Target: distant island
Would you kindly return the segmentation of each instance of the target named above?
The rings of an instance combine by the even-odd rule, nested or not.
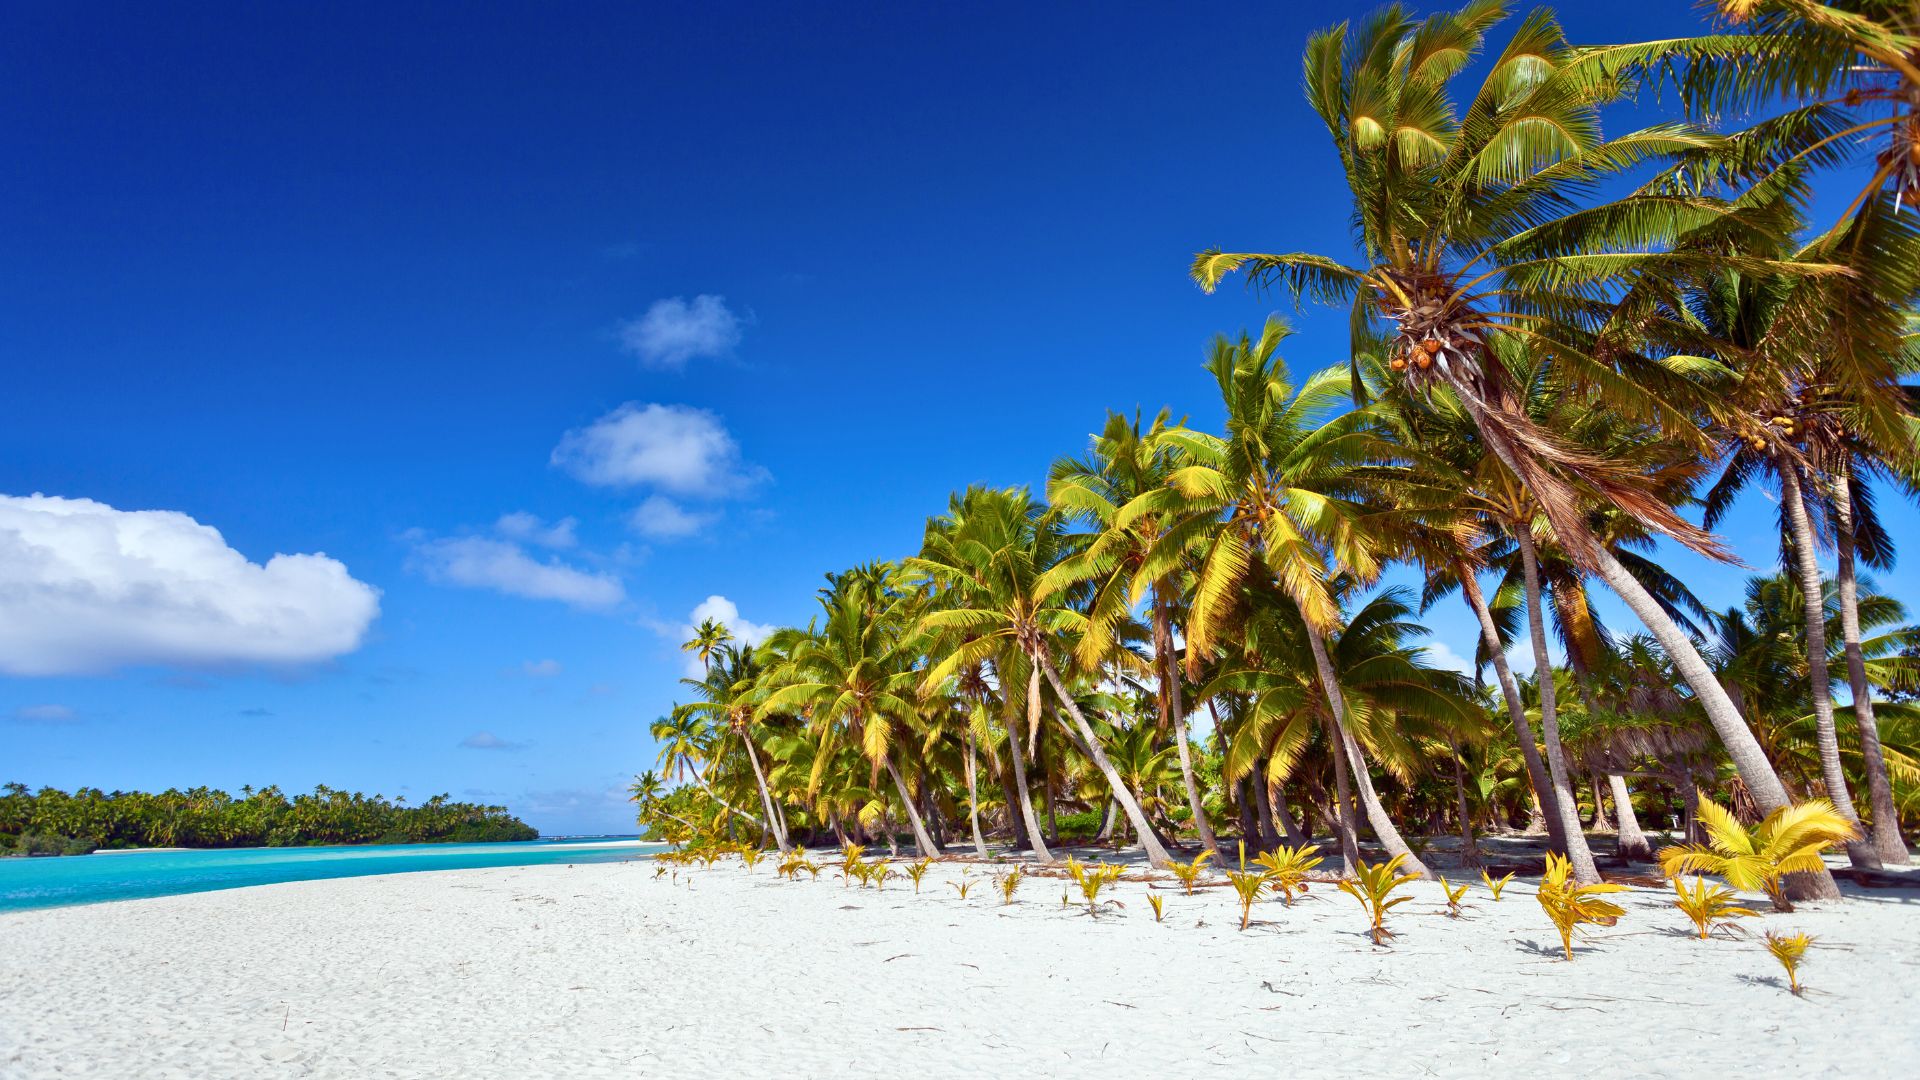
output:
[[[151,793],[84,788],[70,793],[46,786],[36,792],[12,782],[0,789],[0,856],[85,854],[95,850],[152,847],[215,848],[400,843],[477,843],[536,840],[540,833],[499,806],[450,801],[444,793],[417,804],[317,786],[311,794],[286,795],[277,787],[242,787],[240,797],[207,787]]]

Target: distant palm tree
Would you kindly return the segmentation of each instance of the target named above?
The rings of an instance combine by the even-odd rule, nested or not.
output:
[[[713,656],[724,646],[734,640],[734,636],[726,625],[712,618],[706,618],[696,627],[694,636],[680,646],[682,651],[695,653],[704,668],[710,668]]]

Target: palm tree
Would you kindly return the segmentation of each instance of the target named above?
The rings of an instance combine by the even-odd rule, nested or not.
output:
[[[1046,574],[1068,551],[1061,518],[1038,507],[1023,489],[983,494],[969,516],[990,518],[992,524],[943,551],[936,546],[908,563],[949,593],[951,606],[927,612],[920,625],[929,632],[957,631],[973,638],[930,667],[923,681],[923,691],[937,687],[965,666],[989,659],[1011,644],[1028,663],[1029,740],[1037,735],[1042,676],[1071,723],[1061,722],[1069,739],[1076,739],[1101,773],[1140,840],[1151,866],[1164,866],[1170,861],[1134,796],[1120,776],[1064,682],[1053,658],[1053,650],[1087,632],[1089,618],[1067,603],[1065,583]],[[1121,649],[1115,656],[1132,657]]]
[[[1305,58],[1309,101],[1327,124],[1351,187],[1365,266],[1355,267],[1321,255],[1201,252],[1193,263],[1193,278],[1206,289],[1243,267],[1254,284],[1284,283],[1301,296],[1352,304],[1355,321],[1387,320],[1406,392],[1453,398],[1468,412],[1481,442],[1530,492],[1557,539],[1578,562],[1605,580],[1669,652],[1764,810],[1788,804],[1786,789],[1693,643],[1611,553],[1591,541],[1582,507],[1600,497],[1696,550],[1720,556],[1717,542],[1648,490],[1636,472],[1576,447],[1529,420],[1513,376],[1487,344],[1502,335],[1523,338],[1554,361],[1566,386],[1595,393],[1597,406],[1658,421],[1666,439],[1698,445],[1689,410],[1696,388],[1643,349],[1694,352],[1700,335],[1672,313],[1672,281],[1728,268],[1816,275],[1838,268],[1726,253],[1729,237],[1778,238],[1788,226],[1777,206],[1763,201],[1730,203],[1665,185],[1644,186],[1616,200],[1582,207],[1581,198],[1599,179],[1664,155],[1712,149],[1716,137],[1683,124],[1661,124],[1609,140],[1600,135],[1599,110],[1626,90],[1615,65],[1571,49],[1548,11],[1537,11],[1522,22],[1462,112],[1449,98],[1449,86],[1506,11],[1498,2],[1479,1],[1415,24],[1396,6],[1366,24],[1350,44],[1346,24],[1311,37]],[[1829,878],[1819,888],[1838,895]]]
[[[1381,569],[1370,527],[1385,515],[1364,503],[1370,481],[1386,480],[1392,472],[1377,462],[1393,459],[1398,450],[1379,437],[1366,408],[1326,418],[1345,393],[1347,374],[1335,368],[1319,372],[1294,391],[1276,347],[1291,331],[1278,319],[1270,319],[1259,338],[1217,339],[1207,367],[1219,387],[1228,418],[1226,438],[1183,429],[1170,430],[1165,437],[1180,446],[1191,462],[1172,476],[1173,487],[1191,503],[1190,513],[1214,523],[1200,544],[1199,566],[1188,626],[1188,666],[1216,647],[1241,604],[1243,591],[1259,577],[1270,582],[1299,609],[1320,687],[1329,702],[1342,811],[1350,814],[1344,779],[1349,771],[1370,825],[1391,855],[1404,855],[1407,872],[1427,873],[1404,841],[1375,792],[1363,754],[1347,725],[1348,710],[1326,651],[1325,636],[1337,629],[1341,612],[1327,585],[1334,566],[1365,582]]]
[[[763,828],[764,822],[733,805],[715,790],[707,775],[708,768],[716,759],[716,738],[708,719],[700,713],[676,707],[668,716],[656,720],[651,727],[651,736],[659,746],[658,763],[661,770],[682,781],[691,777],[703,792],[728,813],[744,818]]]
[[[894,569],[887,565],[859,568],[835,580],[819,599],[826,619],[816,632],[784,630],[769,637],[769,644],[785,653],[786,659],[769,674],[770,691],[757,708],[758,717],[802,711],[822,733],[822,747],[812,785],[817,790],[832,751],[841,740],[858,747],[875,769],[884,769],[893,782],[921,856],[934,856],[939,850],[928,833],[900,767],[900,734],[918,719],[910,694],[916,678],[912,648],[903,639],[905,628],[901,616],[905,597],[894,589]]]
[[[1180,513],[1182,508],[1169,482],[1181,463],[1176,445],[1167,438],[1169,413],[1163,409],[1144,432],[1137,413],[1132,420],[1112,412],[1087,458],[1057,460],[1050,473],[1047,498],[1053,506],[1093,527],[1093,537],[1085,550],[1060,561],[1048,575],[1060,583],[1089,581],[1094,584],[1087,631],[1082,636],[1077,658],[1083,667],[1094,668],[1113,645],[1114,630],[1145,597],[1150,609],[1154,674],[1161,731],[1171,731],[1190,812],[1203,847],[1219,858],[1217,842],[1193,771],[1174,631],[1174,613],[1180,597],[1180,574],[1186,569],[1192,547],[1207,525],[1206,519]]]
[[[752,731],[759,702],[766,696],[760,681],[764,674],[751,648],[722,645],[703,658],[707,671],[702,679],[681,679],[682,684],[692,687],[702,700],[675,707],[675,714],[698,715],[713,725],[738,737],[752,772],[767,825],[782,853],[790,849],[790,844],[776,803],[770,791]]]
[[[680,646],[682,651],[695,653],[704,668],[710,668],[712,657],[724,646],[733,640],[734,636],[728,627],[713,618],[706,618],[696,627],[694,636]]]

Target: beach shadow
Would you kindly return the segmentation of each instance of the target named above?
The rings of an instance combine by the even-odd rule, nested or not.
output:
[[[1522,940],[1517,943],[1523,950],[1538,956],[1555,960],[1566,960],[1566,953],[1558,942],[1545,944],[1529,940]],[[1576,944],[1572,950],[1576,954],[1597,952],[1593,947]]]

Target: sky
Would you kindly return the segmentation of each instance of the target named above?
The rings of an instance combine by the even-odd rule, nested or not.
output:
[[[1300,96],[1298,57],[1308,31],[1367,9],[1331,4],[1132,5],[130,4],[10,5],[0,12],[0,210],[0,346],[10,407],[0,443],[0,781],[129,789],[273,784],[502,802],[547,834],[632,831],[624,784],[656,756],[646,727],[676,700],[687,627],[712,614],[747,635],[808,618],[824,572],[915,551],[926,519],[967,483],[1040,485],[1053,458],[1082,452],[1110,407],[1217,422],[1220,409],[1200,364],[1209,339],[1286,313],[1300,332],[1282,348],[1299,373],[1343,361],[1345,314],[1229,287],[1206,297],[1185,276],[1197,249],[1350,251],[1346,194],[1323,130]],[[1671,565],[1711,604],[1736,603],[1745,573],[1773,564],[1772,506],[1752,495],[1722,530],[1749,569],[1674,554]],[[1565,5],[1574,40],[1674,36],[1700,26],[1688,3]],[[1471,656],[1476,630],[1457,601],[1429,613],[1436,656]],[[1879,584],[1911,597],[1914,572],[1901,567]],[[1887,499],[1897,536],[1920,518]]]

